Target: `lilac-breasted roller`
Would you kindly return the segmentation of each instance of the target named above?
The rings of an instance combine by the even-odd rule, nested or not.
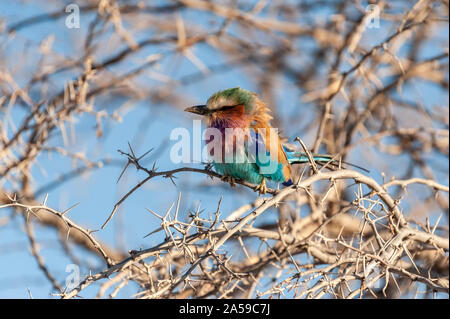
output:
[[[292,184],[291,176],[292,172],[291,164],[309,162],[308,158],[305,153],[293,152],[289,151],[284,148],[276,131],[271,127],[269,110],[256,94],[242,88],[236,87],[214,93],[207,101],[206,105],[199,105],[186,108],[185,111],[205,116],[207,120],[207,128],[218,130],[221,138],[206,139],[207,144],[212,143],[222,143],[219,147],[220,155],[213,153],[218,151],[212,147],[209,153],[212,159],[212,163],[215,170],[224,176],[224,180],[228,181],[233,186],[237,178],[257,185],[254,190],[260,193],[266,193],[266,179],[281,182],[285,185]],[[331,155],[313,155],[314,161],[320,164],[333,163]],[[225,135],[236,131],[242,133],[236,133],[231,139]],[[241,134],[243,143],[238,143]]]

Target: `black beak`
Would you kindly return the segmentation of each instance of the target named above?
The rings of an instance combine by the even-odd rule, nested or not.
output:
[[[209,114],[210,112],[206,107],[206,105],[196,105],[198,106],[194,106],[186,108],[184,111],[194,113],[194,114],[205,115]]]

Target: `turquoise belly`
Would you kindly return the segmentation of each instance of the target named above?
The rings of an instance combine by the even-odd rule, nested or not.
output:
[[[260,184],[264,177],[277,182],[285,182],[285,178],[283,174],[283,168],[281,164],[278,164],[276,171],[271,174],[261,174],[260,167],[255,163],[212,163],[216,171],[217,172],[223,175],[229,175],[237,179],[245,180],[253,184]]]

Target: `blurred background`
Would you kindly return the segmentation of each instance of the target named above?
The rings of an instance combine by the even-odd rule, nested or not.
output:
[[[62,213],[76,204],[65,216],[87,230],[98,230],[92,234],[116,260],[128,257],[128,251],[147,249],[165,241],[164,231],[145,237],[161,224],[146,208],[163,215],[179,197],[179,219],[186,222],[199,206],[205,217],[214,214],[220,201],[221,218],[256,200],[258,195],[243,185],[233,188],[217,179],[192,172],[177,173],[174,179],[154,177],[131,194],[118,208],[110,222],[102,229],[115,204],[148,174],[129,165],[118,182],[128,158],[117,150],[130,153],[129,144],[137,157],[152,149],[139,163],[144,167],[161,171],[185,167],[205,168],[202,163],[173,163],[170,158],[171,130],[182,127],[192,131],[194,115],[183,112],[184,107],[203,103],[215,91],[238,86],[256,92],[272,111],[272,123],[291,144],[298,135],[313,151],[341,155],[343,159],[368,169],[367,175],[381,185],[393,179],[404,180],[419,178],[448,186],[449,119],[448,74],[448,1],[308,1],[266,0],[94,1],[0,1],[0,208],[0,298],[59,298],[57,286],[64,289],[71,264],[79,265],[81,277],[102,271],[107,265],[98,253],[79,233],[67,233],[67,227],[48,214],[40,217],[23,208],[6,206],[14,197],[27,205],[44,204]],[[437,225],[436,233],[448,238],[448,190],[430,187],[429,183],[390,188],[406,218],[415,225]],[[447,268],[437,275],[447,279],[447,293],[437,292],[423,284],[401,286],[387,297],[448,298],[448,248],[441,255]],[[142,284],[129,279],[113,296],[128,298],[143,290]],[[314,209],[294,198],[287,207],[288,215],[308,216]],[[255,226],[277,225],[282,213],[275,207],[255,221]],[[111,291],[99,293],[102,282],[95,282],[81,292],[83,297],[107,296]],[[270,289],[272,277],[267,275],[250,298]],[[359,187],[349,184],[341,191],[350,203]],[[233,258],[244,258],[246,254],[237,243],[230,243],[227,248],[237,247]],[[276,268],[269,271],[277,284],[293,273],[276,274]],[[246,241],[250,251],[258,252],[260,241]],[[323,185],[314,190],[320,195],[328,189]],[[299,263],[309,264],[304,257],[299,254]],[[294,297],[296,293],[286,291],[285,297]],[[260,297],[278,296],[274,291]]]

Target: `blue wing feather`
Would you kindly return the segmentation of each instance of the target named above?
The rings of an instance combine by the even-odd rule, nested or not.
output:
[[[260,174],[265,177],[278,182],[285,182],[286,178],[283,171],[283,163],[278,162],[278,154],[271,154],[270,150],[267,146],[265,140],[261,134],[252,129],[249,134],[247,149],[249,157],[256,165],[258,169]],[[278,144],[276,149],[278,152]]]

